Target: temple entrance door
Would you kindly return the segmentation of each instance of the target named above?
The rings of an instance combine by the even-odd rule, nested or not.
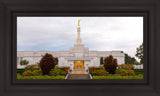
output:
[[[84,61],[74,61],[74,69],[84,69]]]

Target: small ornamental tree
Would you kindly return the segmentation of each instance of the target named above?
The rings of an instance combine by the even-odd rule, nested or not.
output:
[[[56,66],[58,63],[58,58],[56,56],[55,61],[56,59]]]
[[[112,55],[110,55],[110,56],[105,58],[104,61],[104,67],[107,72],[109,72],[109,74],[114,74],[117,66],[117,59],[114,59]]]
[[[29,61],[25,60],[21,60],[20,63],[20,65],[28,65]]]
[[[52,71],[50,70],[54,68],[57,62],[56,61],[54,57],[50,54],[46,53],[42,58],[43,59],[41,59],[39,64],[41,69],[43,73],[43,75],[49,75],[49,72]]]
[[[140,59],[140,63],[143,64],[143,43],[137,48],[136,55],[134,55]]]
[[[100,64],[103,65],[104,64],[103,59],[103,57],[101,57],[100,60]]]

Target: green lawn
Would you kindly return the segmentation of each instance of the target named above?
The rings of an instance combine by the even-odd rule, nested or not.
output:
[[[143,79],[143,75],[137,75],[135,76],[93,76],[93,79]]]
[[[25,76],[17,75],[17,79],[65,79],[65,76],[47,76],[49,75],[41,76]]]

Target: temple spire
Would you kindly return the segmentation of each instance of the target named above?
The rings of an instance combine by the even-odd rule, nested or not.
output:
[[[81,40],[80,33],[80,20],[78,20],[78,24],[77,33],[77,44],[81,44]]]
[[[78,26],[80,26],[80,20],[78,20]]]

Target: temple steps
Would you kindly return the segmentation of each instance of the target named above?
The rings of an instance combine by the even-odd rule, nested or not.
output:
[[[65,79],[91,79],[90,75],[88,74],[68,74],[68,77]]]

